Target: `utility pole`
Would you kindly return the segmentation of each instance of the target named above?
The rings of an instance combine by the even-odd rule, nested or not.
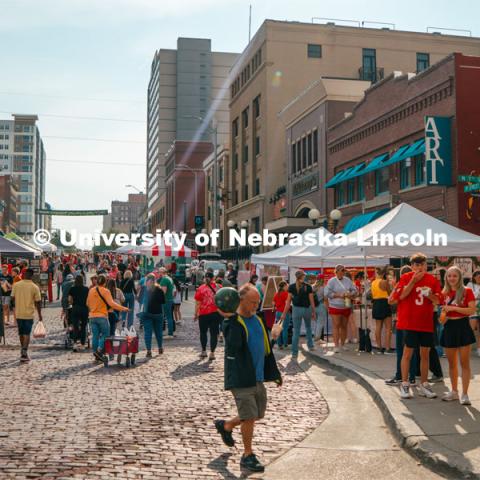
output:
[[[251,18],[252,10],[252,6],[250,3],[249,10],[249,28],[248,41],[250,44],[251,36]]]

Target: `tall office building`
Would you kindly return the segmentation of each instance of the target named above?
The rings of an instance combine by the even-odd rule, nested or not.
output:
[[[37,115],[25,115],[13,114],[13,120],[0,120],[0,175],[11,175],[19,187],[16,201],[17,219],[17,233],[27,237],[31,236],[36,229],[44,228],[45,219],[36,213],[36,209],[45,209],[45,190],[46,154],[37,124],[38,119]]]
[[[239,55],[234,53],[212,52],[210,39],[178,38],[177,49],[160,49],[155,53],[151,68],[151,73],[148,90],[147,149],[147,170],[146,174],[148,218],[151,230],[165,227],[166,209],[165,193],[166,163],[165,155],[175,141],[205,142],[213,141],[213,127],[217,129],[217,145],[229,145],[229,110],[228,103],[229,71]]]

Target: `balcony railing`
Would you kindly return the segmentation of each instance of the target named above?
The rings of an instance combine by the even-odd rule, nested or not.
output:
[[[381,80],[383,80],[384,76],[384,68],[369,69],[371,68],[366,69],[360,66],[359,71],[359,78],[360,80],[371,81],[369,82],[375,83]]]

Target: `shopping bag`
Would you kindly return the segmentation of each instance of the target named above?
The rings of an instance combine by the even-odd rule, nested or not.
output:
[[[271,333],[271,338],[274,340],[278,339],[280,336],[282,332],[283,328],[283,321],[276,323],[272,326]]]
[[[39,321],[36,325],[33,332],[33,337],[36,338],[45,338],[47,334],[45,326],[43,322],[44,321]]]

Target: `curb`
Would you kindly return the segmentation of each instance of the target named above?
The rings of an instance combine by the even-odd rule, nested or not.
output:
[[[341,373],[347,377],[355,381],[366,390],[382,413],[385,421],[394,437],[402,448],[416,459],[429,468],[437,473],[447,475],[451,478],[460,478],[471,479],[480,477],[473,472],[457,464],[452,464],[442,455],[438,453],[439,448],[434,443],[426,434],[419,436],[417,432],[413,433],[408,432],[407,428],[399,422],[385,401],[365,375],[356,369],[341,365],[326,358],[309,352],[304,346],[300,346],[304,355],[312,361],[320,365],[327,366]]]

